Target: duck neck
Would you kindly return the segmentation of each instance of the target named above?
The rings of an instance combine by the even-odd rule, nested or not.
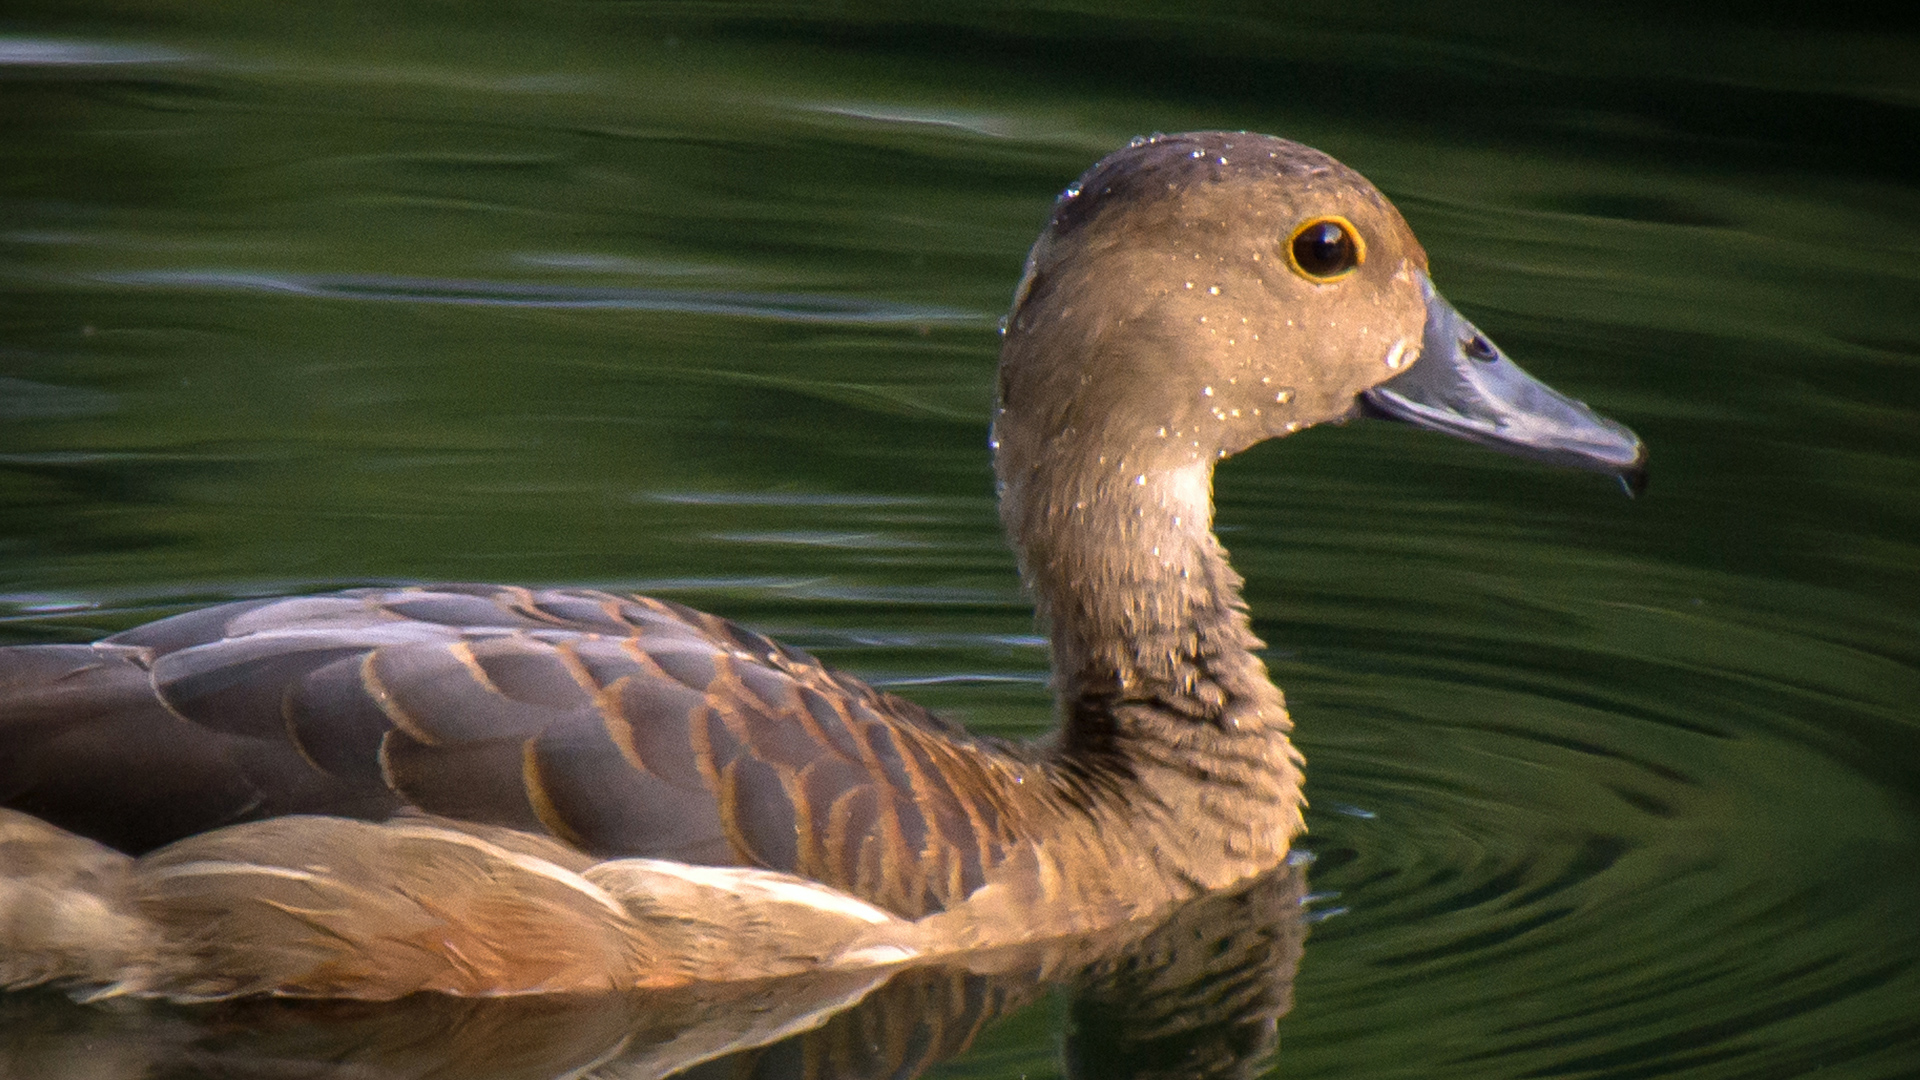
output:
[[[1299,760],[1286,738],[1290,725],[1281,693],[1268,676],[1240,594],[1241,582],[1212,531],[1211,460],[1130,476],[1113,468],[1078,469],[1057,483],[1040,470],[1028,476],[1029,489],[1007,491],[1008,524],[1025,558],[1026,573],[1051,632],[1055,678],[1063,729],[1057,753],[1063,772],[1127,805],[1130,817],[1163,818],[1175,836],[1202,840],[1188,849],[1201,866],[1188,874],[1213,885],[1280,858],[1299,827]],[[1203,842],[1209,820],[1223,834],[1217,846]],[[1251,864],[1222,862],[1222,851],[1244,854]]]

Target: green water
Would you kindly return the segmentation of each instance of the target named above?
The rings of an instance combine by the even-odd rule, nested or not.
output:
[[[1920,178],[1920,36],[1908,28],[1783,4],[1723,16],[1656,4],[1301,5],[1274,15],[1239,5],[1065,5],[1014,13],[957,5],[11,2],[0,16],[0,641],[77,641],[210,600],[398,580],[588,584],[660,594],[742,620],[984,729],[1025,735],[1048,725],[1044,654],[997,529],[985,442],[998,319],[1053,195],[1099,155],[1139,133],[1225,126],[1279,133],[1326,149],[1376,180],[1416,228],[1446,294],[1532,372],[1635,428],[1652,447],[1653,488],[1631,502],[1601,477],[1550,471],[1417,431],[1368,421],[1261,446],[1219,470],[1220,521],[1309,759],[1309,930],[1270,1060],[1260,1040],[1236,1067],[1294,1077],[1893,1077],[1920,1074]],[[416,1038],[399,1065],[352,1018],[304,1015],[298,1039],[250,1015],[89,1009],[31,996],[0,1009],[1,1071],[56,1060],[81,1075],[482,1075],[457,1039]],[[951,1000],[894,986],[824,1031],[942,1029],[906,1076],[1050,1077],[1105,1023],[1068,989],[1008,991],[1006,1016],[954,1036]],[[882,1075],[874,1061],[821,1068],[821,1036],[711,1061],[698,1075]]]

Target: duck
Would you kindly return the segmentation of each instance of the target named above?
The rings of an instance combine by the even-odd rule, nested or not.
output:
[[[629,990],[899,964],[1099,931],[1226,889],[1283,864],[1304,828],[1303,760],[1226,551],[1212,529],[1216,464],[1262,441],[1365,416],[1409,423],[1522,457],[1609,474],[1643,488],[1648,452],[1634,432],[1530,376],[1435,290],[1421,243],[1388,199],[1357,172],[1307,145],[1243,131],[1141,137],[1098,161],[1060,194],[1023,270],[1002,333],[991,438],[1001,520],[1050,643],[1057,731],[1032,744],[981,736],[747,628],[667,600],[581,588],[447,584],[239,600],[162,619],[88,644],[0,648],[0,987],[59,986],[77,994],[200,1001],[250,995],[387,999],[423,992],[477,996]]]

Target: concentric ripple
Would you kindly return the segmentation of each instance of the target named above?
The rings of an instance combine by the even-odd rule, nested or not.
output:
[[[1851,1061],[1896,1061],[1915,1047],[1914,998],[1920,919],[1915,803],[1876,781],[1886,767],[1834,732],[1887,710],[1916,688],[1910,670],[1853,648],[1751,623],[1751,615],[1587,607],[1566,609],[1574,645],[1464,637],[1447,643],[1374,629],[1371,646],[1330,650],[1345,671],[1298,672],[1293,700],[1309,759],[1317,922],[1286,1034],[1288,1064],[1310,1070],[1361,1041],[1401,1047],[1381,1056],[1424,1064],[1410,1075],[1796,1075],[1831,1054]],[[1743,667],[1663,662],[1645,649],[1647,640],[1678,630],[1695,636],[1693,655],[1746,656]],[[1881,700],[1847,700],[1826,685],[1857,664],[1881,666]]]

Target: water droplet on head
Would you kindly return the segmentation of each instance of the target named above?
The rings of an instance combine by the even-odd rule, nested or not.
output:
[[[1082,185],[1076,181],[1068,186],[1063,193],[1063,197],[1069,199],[1075,198],[1082,192]]]
[[[1209,287],[1208,292],[1212,295],[1220,295],[1222,289],[1217,284]]]
[[[1293,396],[1293,392],[1289,389],[1283,389],[1276,392],[1274,401],[1284,404],[1290,401]]]
[[[1211,385],[1203,386],[1203,395],[1209,397],[1213,396],[1214,391]]]
[[[1129,148],[1137,148],[1141,146],[1146,145],[1153,140],[1145,136],[1134,136],[1128,143]]]

